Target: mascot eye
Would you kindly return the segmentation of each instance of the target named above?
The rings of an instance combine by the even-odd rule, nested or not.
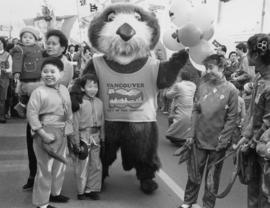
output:
[[[142,18],[141,14],[140,14],[137,12],[135,12],[135,15],[134,15],[137,20],[139,21],[143,21]]]
[[[109,22],[112,22],[115,18],[115,13],[113,12],[109,13],[107,16],[107,20],[105,21]]]

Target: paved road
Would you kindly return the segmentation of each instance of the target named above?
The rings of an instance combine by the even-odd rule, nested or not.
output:
[[[57,204],[57,207],[62,208],[62,207],[69,208],[79,207],[84,208],[88,207],[107,208],[176,208],[181,202],[183,198],[184,189],[187,177],[186,169],[186,165],[177,165],[177,158],[171,155],[177,148],[169,143],[164,136],[167,126],[167,118],[163,115],[158,116],[160,131],[160,142],[159,151],[163,166],[161,171],[157,175],[157,180],[160,186],[158,190],[154,195],[148,196],[143,194],[139,189],[139,184],[135,177],[134,171],[128,172],[124,172],[121,167],[121,160],[119,159],[114,163],[111,169],[111,176],[106,180],[105,189],[101,196],[101,200],[97,202],[95,201],[80,201],[76,200],[76,191],[72,164],[70,164],[67,171],[63,189],[63,193],[71,198],[69,204]],[[31,192],[23,192],[21,188],[26,181],[28,173],[27,166],[28,163],[27,158],[25,136],[25,122],[22,120],[10,120],[9,123],[0,125],[0,203],[0,207],[11,208],[25,208],[33,207],[31,204]],[[246,208],[246,188],[237,182],[232,191],[226,199],[217,200],[217,208]],[[228,161],[224,167],[224,182],[225,184],[230,172],[231,166]],[[201,204],[201,199],[198,203]]]

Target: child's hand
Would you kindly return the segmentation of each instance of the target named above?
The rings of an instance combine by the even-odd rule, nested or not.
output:
[[[81,149],[79,144],[74,144],[73,149],[74,154],[77,155],[81,152]]]
[[[44,143],[49,144],[53,143],[55,140],[55,138],[53,134],[48,133],[44,133],[42,136],[42,139]]]

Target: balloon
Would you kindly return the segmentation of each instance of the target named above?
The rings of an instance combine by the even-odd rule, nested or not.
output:
[[[207,5],[203,4],[199,5],[200,6],[195,7],[191,14],[190,18],[190,22],[191,22],[196,26],[203,31],[205,31],[209,29],[214,22],[215,18],[215,16],[212,9],[211,11],[210,9]]]
[[[215,29],[214,31],[214,26],[213,25],[207,30],[203,31],[203,33],[202,38],[206,40],[210,40],[214,35]]]
[[[163,35],[163,43],[167,49],[168,48],[170,50],[174,51],[178,51],[185,48],[185,46],[178,40],[177,33],[177,29],[173,27],[172,27],[167,30],[166,31]]]
[[[181,27],[183,26],[190,21],[190,19],[192,8],[190,3],[186,0],[174,0],[169,11],[169,15],[171,20],[177,27]]]
[[[192,47],[197,45],[200,41],[202,37],[202,33],[194,24],[190,23],[187,24],[179,30],[178,31],[178,37],[180,41],[184,45],[188,47]]]
[[[211,47],[210,45],[206,40],[202,39],[198,45],[189,48],[189,53],[191,58],[194,62],[198,64],[202,64],[203,60],[208,56],[214,53],[214,51]]]
[[[189,59],[192,65],[198,70],[202,72],[205,72],[206,70],[205,66],[200,64],[195,63],[190,56],[189,54]]]

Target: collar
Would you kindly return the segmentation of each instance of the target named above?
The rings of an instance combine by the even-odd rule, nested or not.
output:
[[[0,50],[0,54],[3,54],[5,51],[4,50]]]
[[[43,52],[43,57],[45,58],[50,57],[46,51]],[[57,58],[62,59],[63,55],[62,53],[59,57],[58,55]]]
[[[86,94],[84,94],[83,99],[91,101],[95,100],[94,99],[94,97],[91,97]]]

